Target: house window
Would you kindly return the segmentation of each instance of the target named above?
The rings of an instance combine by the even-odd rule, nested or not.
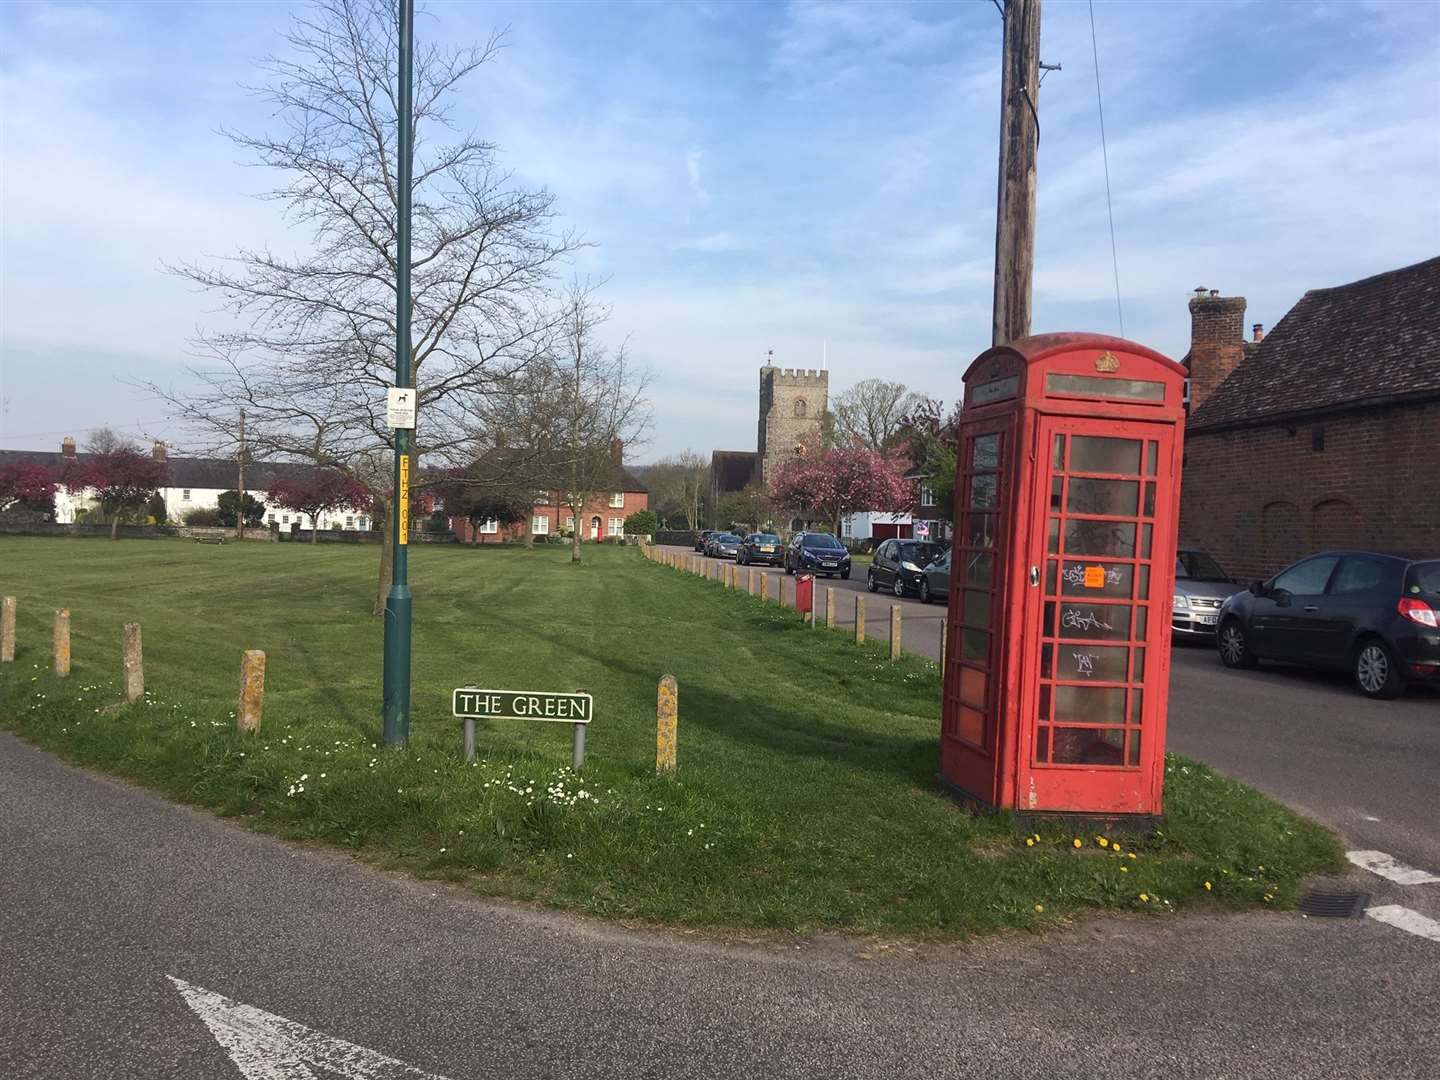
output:
[[[479,533],[487,535],[493,535],[498,533],[499,529],[498,520],[491,518],[482,522],[479,527]]]
[[[546,535],[549,531],[549,517],[546,515],[535,515],[532,520],[532,530],[535,535]]]
[[[191,501],[191,489],[187,488],[182,490],[182,501],[187,502]]]
[[[285,514],[282,518],[282,524],[290,524],[291,518],[289,514]]]
[[[933,489],[927,484],[922,482],[919,491],[921,506],[933,506],[937,505],[935,495]]]
[[[623,508],[624,504],[624,492],[611,494],[609,501],[610,508]]]
[[[575,520],[573,515],[567,515],[564,520],[564,525],[567,530],[574,530]]]
[[[794,403],[793,410],[794,416],[798,418],[805,418],[807,414],[807,401],[803,398],[797,398]]]
[[[277,519],[276,515],[274,513],[270,513],[267,517],[267,522],[270,524],[275,524]]]
[[[357,522],[359,530],[364,531],[368,531],[369,527],[369,522],[366,516],[359,517]]]
[[[352,515],[346,517],[346,529],[353,530],[355,527],[355,517]]]
[[[616,536],[623,535],[624,522],[622,518],[611,517],[609,520],[608,535],[614,535]]]

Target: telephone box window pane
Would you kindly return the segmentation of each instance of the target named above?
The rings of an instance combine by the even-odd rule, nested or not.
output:
[[[1153,517],[1155,512],[1155,485],[1154,481],[1145,483],[1144,512],[1144,516],[1149,517]]]
[[[995,541],[995,523],[996,515],[992,513],[975,513],[967,515],[966,520],[967,530],[965,538],[965,546],[973,547],[990,548],[994,547]]]
[[[975,662],[984,663],[988,660],[989,642],[989,634],[982,630],[964,629],[962,633],[962,659]]]
[[[990,606],[991,594],[987,592],[966,591],[964,595],[963,624],[968,627],[989,629],[990,624]]]
[[[1139,766],[1140,750],[1142,733],[1138,730],[1131,730],[1128,734],[1128,751],[1127,764],[1131,766]]]
[[[1123,764],[1124,729],[1081,729],[1056,727],[1052,734],[1053,753],[1052,762],[1056,764],[1118,765]]]
[[[1040,688],[1039,703],[1039,712],[1038,717],[1041,722],[1050,720],[1051,716],[1052,687],[1048,684],[1042,684]]]
[[[970,506],[974,508],[994,508],[997,504],[998,474],[992,473],[972,476],[970,483]]]
[[[1137,605],[1135,613],[1135,639],[1143,641],[1147,639],[1147,608],[1142,605]]]
[[[1153,526],[1149,524],[1144,524],[1141,528],[1141,540],[1140,557],[1147,559],[1151,557],[1151,546],[1152,542]]]
[[[1140,564],[1138,568],[1138,586],[1136,594],[1137,598],[1141,600],[1147,600],[1149,597],[1150,585],[1150,568],[1148,564]]]
[[[1139,493],[1139,482],[1126,480],[1106,480],[1072,477],[1069,482],[1066,508],[1069,513],[1089,514],[1113,516],[1134,516],[1137,511],[1137,501]]]
[[[986,552],[971,552],[966,555],[966,563],[965,584],[989,588],[993,581],[993,554]]]
[[[1072,437],[1069,468],[1071,472],[1103,473],[1135,475],[1139,473],[1141,440],[1076,435]]]
[[[1135,553],[1136,525],[1132,522],[1101,521],[1082,519],[1067,519],[1065,525],[1065,550],[1067,554],[1107,555],[1125,557],[1132,557]]]
[[[1060,607],[1060,619],[1059,638],[1063,640],[1124,640],[1129,637],[1128,630],[1130,610],[1129,605],[1095,605],[1071,602],[1063,602]]]
[[[1049,758],[1050,729],[1046,726],[1040,726],[1036,734],[1036,763],[1047,763]]]
[[[1056,607],[1055,603],[1047,601],[1044,605],[1043,622],[1041,632],[1043,636],[1054,636],[1055,632],[1055,621]]]
[[[997,468],[999,464],[1000,434],[989,434],[976,437],[973,444],[972,468],[977,470]]]
[[[957,733],[960,738],[977,745],[984,746],[985,724],[985,714],[978,710],[962,705],[959,711],[959,720]]]
[[[1125,721],[1125,701],[1126,691],[1122,688],[1056,685],[1054,722],[1066,722],[1123,725]]]
[[[1061,435],[1055,435],[1054,440],[1053,458],[1052,461],[1054,469],[1058,471],[1064,469],[1064,446],[1065,436]]]
[[[1130,564],[1121,564],[1065,560],[1062,578],[1062,592],[1067,596],[1131,598],[1131,581],[1134,569]]]
[[[1041,660],[1041,677],[1048,679],[1054,677],[1053,668],[1053,652],[1054,646],[1048,642],[1042,643]]]
[[[1047,562],[1045,593],[1048,597],[1055,595],[1057,590],[1058,561],[1050,558]]]
[[[1130,723],[1138,727],[1141,723],[1143,690],[1137,688],[1130,691]]]
[[[1046,375],[1046,391],[1050,394],[1073,395],[1163,403],[1165,390],[1164,383],[1151,381],[1122,379],[1057,373],[1051,373]]]
[[[1146,476],[1155,476],[1157,471],[1158,453],[1158,443],[1151,441],[1146,443]]]
[[[1089,680],[1109,682],[1123,682],[1127,680],[1128,650],[1125,646],[1063,645],[1059,645],[1059,670],[1056,678],[1067,680]]]
[[[1048,552],[1054,554],[1059,553],[1059,520],[1056,518],[1050,518],[1048,525]]]
[[[978,669],[961,666],[960,671],[960,700],[965,704],[980,708],[985,707],[985,698],[987,686],[987,678],[986,673]]]
[[[1052,480],[1050,506],[1051,511],[1058,513],[1062,508],[1062,500],[1063,478],[1060,476],[1055,476]]]
[[[1133,649],[1133,673],[1130,680],[1134,682],[1139,682],[1143,681],[1145,673],[1145,666],[1146,650],[1142,645]]]

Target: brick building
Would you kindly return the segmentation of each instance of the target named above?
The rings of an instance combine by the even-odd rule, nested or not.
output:
[[[1181,509],[1181,543],[1208,549],[1241,581],[1265,577],[1307,552],[1348,547],[1440,556],[1440,257],[1342,286],[1308,291],[1267,336],[1256,325],[1251,341],[1244,340],[1245,299],[1201,291],[1189,302],[1192,320],[1190,417],[1187,423]]]
[[[823,437],[825,418],[828,408],[828,370],[783,369],[767,364],[760,369],[758,412],[757,451],[717,451],[712,455],[710,505],[714,509],[726,494],[742,490],[750,485],[767,486],[781,460],[806,448],[819,444]]]

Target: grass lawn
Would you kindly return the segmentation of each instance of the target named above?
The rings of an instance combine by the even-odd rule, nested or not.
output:
[[[1190,906],[1290,905],[1303,874],[1342,865],[1335,838],[1250,789],[1177,757],[1168,766],[1165,825],[1102,848],[1095,836],[1042,828],[1037,840],[1006,816],[974,817],[936,790],[939,667],[918,657],[891,664],[879,644],[857,649],[847,635],[805,627],[792,613],[643,560],[634,549],[588,547],[578,568],[562,548],[415,546],[411,558],[415,602],[413,734],[408,752],[386,752],[379,743],[381,622],[369,615],[378,552],[370,547],[0,537],[0,593],[19,598],[17,663],[0,665],[0,725],[75,761],[102,768],[277,834],[345,846],[380,864],[467,883],[475,889],[625,919],[710,926],[950,935],[1048,923],[1093,907],[1164,912]],[[569,772],[569,726],[519,722],[480,722],[480,762],[462,762],[460,724],[449,716],[451,688],[467,683],[512,688],[591,691],[596,705],[583,776]],[[679,774],[671,780],[654,776],[656,681],[668,672],[680,683]],[[264,729],[255,737],[232,732],[242,649],[268,652]],[[143,624],[148,698],[118,708],[121,623]],[[72,609],[75,675],[62,682],[49,673],[52,612]]]

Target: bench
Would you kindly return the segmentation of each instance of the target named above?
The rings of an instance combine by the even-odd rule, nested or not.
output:
[[[226,539],[222,536],[193,536],[193,541],[197,543],[218,544],[223,544]]]

